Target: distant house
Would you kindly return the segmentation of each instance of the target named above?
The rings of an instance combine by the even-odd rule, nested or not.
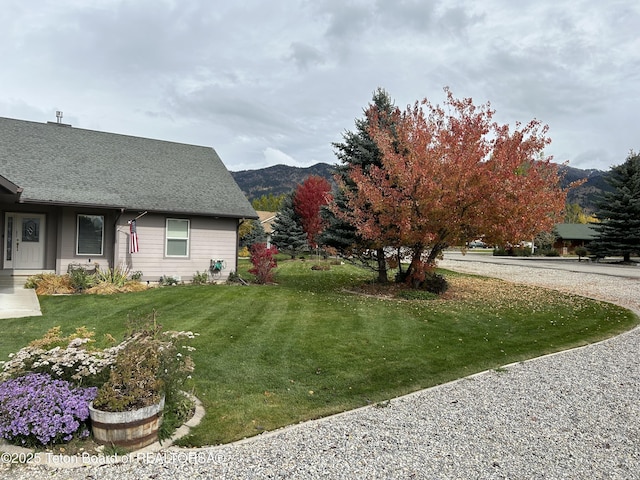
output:
[[[132,271],[141,271],[143,280],[156,281],[167,275],[190,280],[194,273],[208,271],[211,260],[222,260],[225,266],[221,279],[237,268],[238,227],[241,220],[259,217],[214,150],[210,148],[75,128],[61,123],[42,123],[0,118],[0,231],[2,235],[2,253],[0,257],[0,275],[24,275],[45,271],[65,274],[70,264],[103,268],[124,265]]]
[[[597,232],[593,227],[587,224],[557,224],[554,228],[554,232],[556,236],[556,240],[554,243],[554,248],[562,254],[569,254],[574,252],[575,248],[586,246],[589,242],[597,237]]]
[[[271,241],[273,230],[273,223],[278,213],[263,211],[257,211],[258,217],[259,215],[259,220],[265,232],[267,240],[267,247],[271,247]]]

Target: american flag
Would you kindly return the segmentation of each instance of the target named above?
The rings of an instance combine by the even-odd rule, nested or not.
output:
[[[130,253],[137,253],[139,250],[138,238],[136,226],[136,221],[135,219],[130,221]]]

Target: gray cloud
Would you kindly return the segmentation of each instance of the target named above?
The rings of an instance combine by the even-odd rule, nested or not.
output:
[[[449,86],[457,97],[473,97],[478,104],[490,101],[500,122],[511,123],[537,118],[550,126],[552,142],[549,153],[584,167],[606,167],[623,161],[630,148],[639,149],[635,116],[640,106],[640,36],[640,4],[632,0],[557,2],[542,0],[536,2],[415,0],[315,0],[263,2],[255,0],[212,5],[209,1],[102,0],[89,2],[43,0],[37,6],[18,0],[6,0],[1,11],[0,52],[3,59],[3,74],[0,78],[0,115],[38,121],[54,120],[55,109],[65,110],[65,119],[79,127],[213,146],[231,169],[259,167],[277,159],[302,165],[318,161],[335,162],[331,142],[340,140],[343,130],[352,129],[377,87],[385,88],[400,107],[426,97],[438,104],[444,100],[443,86]]]
[[[300,42],[295,42],[291,44],[291,58],[299,68],[306,71],[311,66],[319,66],[325,63],[323,52],[317,48],[308,44]]]

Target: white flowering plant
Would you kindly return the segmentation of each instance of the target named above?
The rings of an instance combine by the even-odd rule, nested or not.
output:
[[[95,333],[83,327],[78,327],[72,335],[62,337],[60,325],[52,328],[41,338],[33,341],[14,354],[9,354],[10,360],[4,363],[0,377],[0,381],[7,380],[31,372],[48,374],[54,378],[65,380],[79,386],[98,386],[105,382],[108,373],[108,368],[115,363],[119,351],[125,348],[126,341],[105,349],[96,349],[94,337]],[[106,336],[111,343],[115,343],[114,337]]]

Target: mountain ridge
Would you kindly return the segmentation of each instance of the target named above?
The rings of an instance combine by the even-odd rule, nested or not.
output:
[[[247,197],[251,201],[264,195],[278,195],[291,192],[310,175],[317,175],[327,179],[334,185],[333,174],[337,166],[321,162],[308,167],[297,167],[280,164],[260,169],[231,172],[233,177]],[[610,172],[594,169],[581,169],[560,164],[559,171],[563,174],[562,185],[564,189],[574,181],[585,180],[583,184],[570,190],[567,195],[567,203],[577,203],[587,213],[593,213],[596,209],[596,200],[603,192],[612,190],[606,179]]]
[[[280,164],[260,169],[231,172],[234,179],[250,201],[265,195],[272,194],[276,196],[284,193],[288,193],[292,191],[309,176],[314,175],[320,176],[334,183],[332,175],[335,165],[331,165],[326,163],[318,163],[308,167],[297,167]]]

